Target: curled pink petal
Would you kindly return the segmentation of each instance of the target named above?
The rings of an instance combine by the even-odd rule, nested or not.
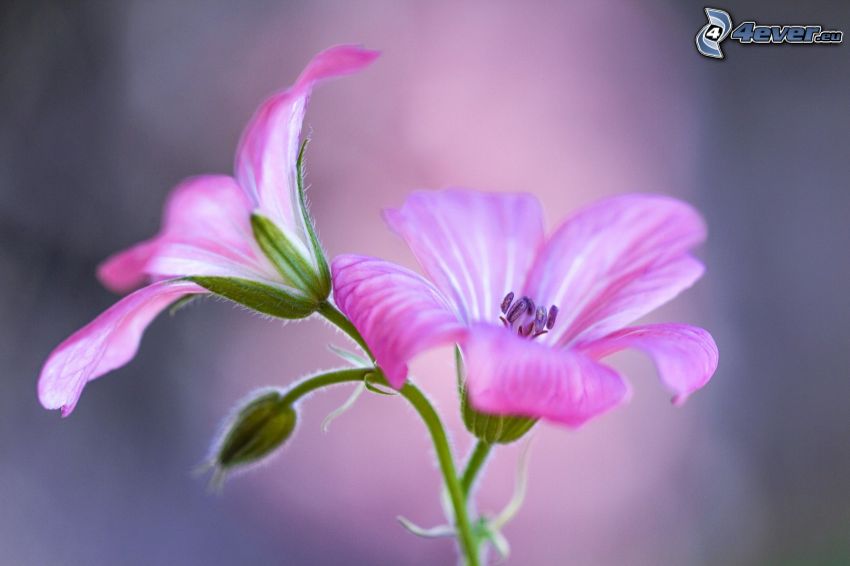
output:
[[[42,369],[38,383],[38,396],[41,403],[46,409],[61,409],[63,416],[67,416],[74,408],[86,383],[112,370],[122,366],[134,357],[145,328],[161,311],[177,300],[189,294],[207,293],[204,289],[192,283],[181,281],[163,281],[143,288],[125,297],[61,343],[49,356]]]
[[[468,389],[472,403],[479,410],[496,414],[517,415],[542,418],[569,426],[576,427],[626,401],[630,391],[628,386],[614,370],[575,350],[558,349],[536,341],[521,338],[506,329],[490,325],[478,324],[472,327],[462,345],[467,376]]]
[[[106,287],[117,292],[127,292],[149,281],[151,277],[166,278],[193,275],[217,275],[255,278],[274,275],[274,270],[260,253],[256,252],[252,244],[253,238],[250,226],[250,204],[233,178],[220,175],[209,175],[190,178],[182,182],[172,191],[166,204],[161,231],[157,236],[110,257],[98,267],[98,276]]]
[[[565,221],[544,246],[537,258],[526,282],[526,293],[538,300],[538,304],[555,304],[560,310],[559,321],[546,341],[567,345],[577,341],[599,338],[622,327],[663,304],[691,285],[703,273],[702,265],[687,254],[690,249],[706,238],[705,224],[698,212],[686,203],[670,197],[634,194],[610,198],[588,206]]]
[[[272,96],[261,105],[243,132],[236,156],[236,176],[253,206],[278,224],[286,232],[300,237],[303,233],[302,220],[298,211],[297,194],[295,188],[295,168],[299,146],[299,138],[307,102],[314,84],[318,81],[355,72],[367,66],[378,56],[378,52],[351,45],[339,45],[317,54],[304,70],[293,86]]]
[[[339,308],[362,334],[391,385],[397,388],[402,386],[407,376],[407,363],[418,354],[437,345],[457,342],[466,329],[434,286],[414,272],[385,261],[361,256],[343,255],[333,259],[332,265],[334,298]]]
[[[628,348],[635,348],[643,351],[653,359],[663,383],[674,393],[673,401],[676,405],[683,403],[691,393],[701,388],[710,380],[718,365],[718,349],[711,335],[704,329],[683,324],[666,323],[668,324],[655,324],[626,328],[590,343],[581,346],[581,350],[596,359],[600,359],[615,352]]]
[[[390,227],[404,239],[429,277],[453,304],[466,322],[499,319],[501,302],[508,292],[519,292],[525,275],[543,238],[543,221],[539,201],[529,194],[489,193],[459,189],[448,189],[439,191],[417,191],[410,195],[401,208],[385,210],[385,217]]]

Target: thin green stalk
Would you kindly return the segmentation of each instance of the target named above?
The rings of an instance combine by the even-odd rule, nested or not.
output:
[[[478,474],[481,470],[492,448],[492,445],[483,440],[479,439],[470,455],[461,479],[461,486],[465,500],[467,498]]]
[[[453,459],[445,431],[439,416],[431,404],[420,390],[408,381],[400,392],[413,406],[422,418],[430,432],[440,467],[455,514],[455,525],[462,550],[466,559],[467,566],[478,566],[478,546],[472,532],[469,521],[464,493],[457,475]]]
[[[361,382],[371,373],[377,373],[377,370],[373,368],[353,368],[324,373],[309,377],[304,379],[287,391],[281,399],[281,403],[286,406],[290,406],[306,395],[318,389],[332,385],[349,382]]]
[[[426,397],[415,385],[408,381],[400,390],[400,394],[408,400],[423,420],[430,433],[446,488],[453,506],[456,528],[461,548],[466,560],[467,566],[479,566],[478,546],[469,521],[464,491],[459,480],[453,458],[444,427],[438,414]],[[383,385],[388,385],[380,369],[376,368],[367,370],[345,370],[331,374],[324,374],[304,381],[289,393],[293,394],[298,389],[304,390],[295,399],[317,388],[346,381],[355,381],[348,375],[340,375],[346,372],[366,372],[359,375],[363,380],[370,371],[377,371],[374,382]],[[348,335],[358,344],[374,364],[375,358],[363,337],[347,317],[328,301],[324,301],[319,305],[318,312]]]
[[[375,358],[366,342],[348,318],[332,304],[327,301],[323,301],[318,308],[318,313],[325,317],[326,319],[339,328],[355,341],[360,347],[369,357],[373,363]]]

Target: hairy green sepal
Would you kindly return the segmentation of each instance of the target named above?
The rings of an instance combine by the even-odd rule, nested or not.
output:
[[[254,213],[251,217],[251,222],[254,238],[261,249],[278,271],[285,282],[318,301],[324,300],[328,295],[330,291],[329,285],[320,278],[316,269],[304,255],[283,232],[279,229],[275,223],[258,213]]]
[[[285,319],[297,319],[304,318],[315,312],[318,307],[318,301],[310,298],[293,294],[273,286],[246,279],[227,277],[217,277],[196,276],[187,278],[215,294],[263,314]]]
[[[320,293],[324,293],[322,299],[327,298],[330,292],[331,286],[331,275],[330,270],[325,253],[318,238],[313,220],[309,213],[306,197],[306,190],[304,180],[305,176],[304,161],[306,150],[309,143],[309,139],[305,139],[302,143],[298,156],[296,164],[296,177],[298,198],[298,202],[304,224],[318,269],[318,276],[320,283]]]

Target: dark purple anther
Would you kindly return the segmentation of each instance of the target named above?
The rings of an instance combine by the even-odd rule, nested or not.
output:
[[[534,328],[536,334],[543,331],[546,325],[547,321],[547,311],[545,307],[539,306],[536,310],[534,322]]]
[[[506,315],[508,322],[512,325],[528,308],[528,304],[529,300],[524,296],[511,306]]]
[[[548,317],[546,323],[546,329],[551,330],[555,323],[558,312],[558,308],[554,305],[549,308]]]
[[[512,303],[515,296],[513,292],[509,292],[502,301],[501,306],[501,310],[502,314],[506,314]]]
[[[526,311],[528,315],[533,315],[535,311],[535,305],[533,301],[529,298],[528,297],[524,297],[524,298],[527,302],[527,311]]]

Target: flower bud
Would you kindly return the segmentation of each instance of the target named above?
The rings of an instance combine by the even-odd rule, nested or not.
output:
[[[290,437],[296,426],[296,412],[292,406],[284,402],[281,392],[275,390],[264,392],[255,397],[238,410],[225,427],[222,439],[213,454],[213,465],[219,474],[228,472],[232,469],[257,462],[268,456]]]

